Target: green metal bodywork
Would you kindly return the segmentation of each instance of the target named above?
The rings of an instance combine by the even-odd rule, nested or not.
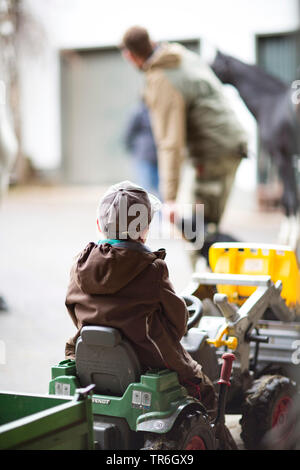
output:
[[[64,397],[8,393],[0,392],[0,449],[23,450],[76,449],[89,449],[94,449],[92,403],[90,395],[81,400],[74,397]]]
[[[52,368],[52,379],[49,385],[49,395],[37,395],[0,392],[0,449],[24,450],[73,449],[94,449],[94,432],[93,427],[94,417],[105,417],[120,418],[126,420],[131,431],[140,432],[166,433],[170,430],[181,411],[188,406],[201,407],[198,401],[188,396],[186,389],[179,384],[177,374],[168,370],[163,370],[146,373],[140,377],[140,382],[130,384],[122,396],[115,396],[95,394],[81,396],[80,384],[76,375],[76,368],[75,361],[65,360]]]
[[[94,415],[99,415],[123,418],[127,421],[129,428],[133,431],[141,431],[161,433],[167,433],[171,428],[176,418],[185,407],[192,405],[201,406],[197,400],[189,396],[188,398],[186,389],[179,384],[178,378],[176,373],[169,370],[162,370],[155,372],[148,372],[140,377],[140,382],[136,383],[130,383],[122,397],[118,397],[107,395],[94,394],[92,398],[92,407]],[[78,386],[78,379],[76,375],[75,361],[69,360],[67,361],[62,361],[59,365],[52,368],[52,379],[49,385],[49,394],[55,394],[59,390],[63,390],[65,385],[65,392],[72,394]]]

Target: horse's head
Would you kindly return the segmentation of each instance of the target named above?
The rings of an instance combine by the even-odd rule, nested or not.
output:
[[[227,56],[218,50],[214,60],[211,66],[212,69],[222,83],[231,83],[231,76],[230,69],[228,65],[228,56]]]

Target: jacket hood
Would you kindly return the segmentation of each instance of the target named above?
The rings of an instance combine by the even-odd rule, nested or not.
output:
[[[162,249],[156,252],[152,252],[146,247],[138,242],[130,242],[126,241],[112,245],[107,242],[96,244],[92,242],[81,252],[74,267],[74,271],[75,281],[82,291],[88,295],[107,294],[112,294],[117,292],[129,283],[153,262],[157,258],[165,258],[165,250]]]
[[[163,43],[157,47],[149,59],[145,63],[142,70],[146,71],[156,67],[170,68],[174,68],[179,66],[181,62],[182,54],[182,45],[175,43]]]

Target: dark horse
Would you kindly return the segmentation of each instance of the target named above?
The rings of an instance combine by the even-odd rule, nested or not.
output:
[[[297,215],[299,208],[299,200],[295,164],[295,156],[300,155],[300,144],[299,140],[300,126],[299,116],[296,107],[292,100],[292,88],[255,65],[249,65],[235,58],[217,51],[216,56],[211,66],[218,78],[225,84],[230,84],[237,89],[246,106],[257,121],[260,142],[262,150],[269,154],[278,169],[278,175],[283,184],[282,204],[287,217]]]

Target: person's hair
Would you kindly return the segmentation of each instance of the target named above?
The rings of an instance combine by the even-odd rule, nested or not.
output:
[[[127,49],[131,52],[144,59],[148,59],[148,57],[152,54],[153,50],[152,42],[151,41],[148,32],[145,28],[138,26],[133,26],[126,31],[123,37],[122,47]]]

